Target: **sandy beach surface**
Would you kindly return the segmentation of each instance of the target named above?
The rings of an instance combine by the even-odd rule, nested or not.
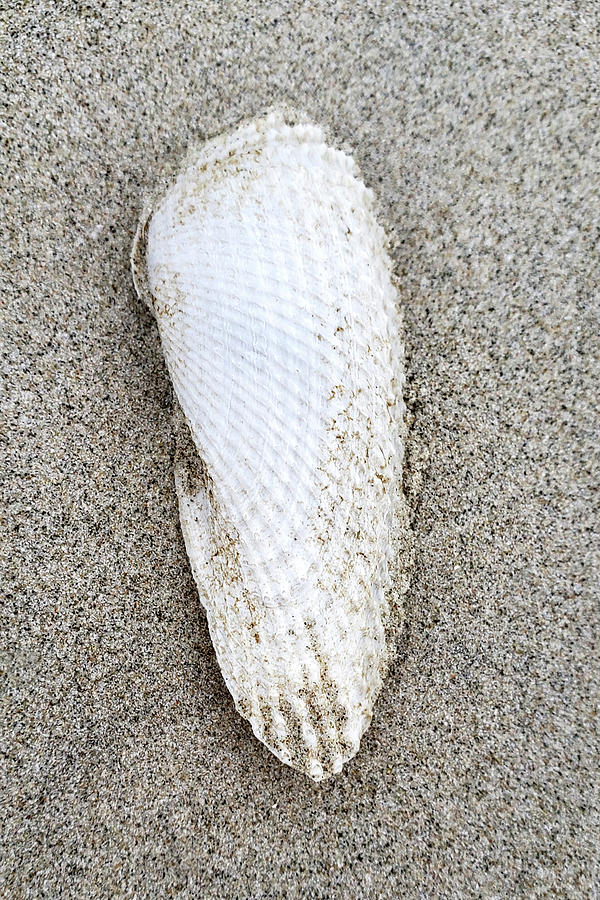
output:
[[[599,884],[598,571],[599,185],[600,181],[598,3],[341,2],[57,3],[48,1],[2,5],[2,284],[0,296],[2,367],[2,722],[0,894],[3,898],[433,898],[597,897]],[[414,421],[407,448],[406,488],[412,511],[416,562],[405,603],[406,627],[361,751],[339,776],[318,786],[278,762],[251,734],[222,681],[185,553],[174,491],[171,391],[153,319],[133,293],[128,256],[141,204],[162,164],[180,157],[190,140],[214,134],[283,100],[305,110],[342,145],[352,147],[367,184],[375,189],[390,240],[405,322],[408,401]]]

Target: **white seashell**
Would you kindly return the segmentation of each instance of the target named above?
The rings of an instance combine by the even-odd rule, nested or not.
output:
[[[181,441],[176,467],[176,483],[185,543],[222,673],[239,712],[250,720],[254,733],[279,759],[319,780],[338,771],[355,753],[370,721],[387,662],[385,631],[391,526],[402,458],[402,353],[384,234],[374,218],[372,193],[363,186],[352,158],[327,146],[320,128],[306,124],[287,125],[282,114],[274,113],[209,142],[191,156],[184,170],[139,228],[133,259],[135,278],[140,248],[146,252],[149,293],[173,385],[194,443]]]

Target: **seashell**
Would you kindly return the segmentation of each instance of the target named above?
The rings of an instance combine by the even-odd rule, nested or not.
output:
[[[402,355],[394,289],[382,229],[375,223],[373,194],[362,184],[352,158],[327,145],[321,129],[309,123],[288,124],[282,113],[271,113],[195,150],[170,188],[141,221],[132,257],[135,285],[148,301],[158,323],[164,354],[185,424],[180,428],[175,476],[184,540],[221,671],[239,712],[250,721],[255,735],[283,762],[319,780],[338,771],[353,756],[370,721],[387,663],[385,626],[388,614],[390,535],[402,461]]]

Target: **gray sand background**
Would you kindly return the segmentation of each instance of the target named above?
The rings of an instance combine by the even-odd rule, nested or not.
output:
[[[45,3],[2,3],[3,185],[1,324],[5,509],[2,527],[3,654],[0,897],[396,898],[597,897],[599,888],[598,570],[599,182],[598,3],[339,2],[275,3]],[[352,145],[366,181],[379,195],[405,314],[409,402],[415,419],[408,447],[407,488],[414,518],[416,564],[406,602],[406,629],[360,753],[339,777],[317,786],[276,761],[236,713],[217,666],[180,535],[172,471],[171,391],[154,323],[132,291],[128,255],[142,200],[161,164],[182,154],[190,139],[220,131],[278,101],[289,101],[325,124],[338,142]]]

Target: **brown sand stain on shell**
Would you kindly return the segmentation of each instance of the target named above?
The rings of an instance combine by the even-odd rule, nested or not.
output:
[[[195,496],[201,491],[206,491],[213,501],[211,480],[206,465],[198,453],[194,443],[192,435],[178,401],[174,397],[173,421],[176,438],[175,464],[184,477],[185,489],[190,496]]]

